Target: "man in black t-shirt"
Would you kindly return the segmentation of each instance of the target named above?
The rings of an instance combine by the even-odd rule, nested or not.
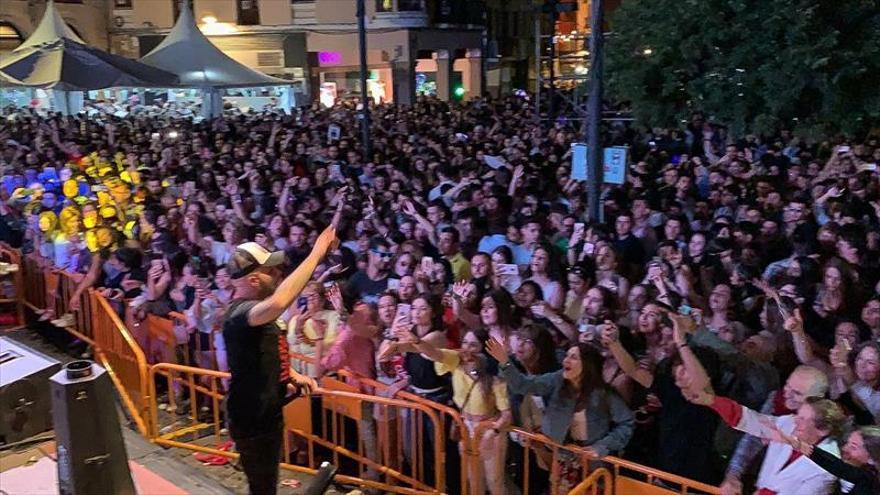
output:
[[[318,387],[313,379],[296,373],[290,370],[286,337],[276,322],[281,315],[293,302],[309,280],[315,268],[336,240],[335,226],[338,222],[338,213],[332,225],[321,234],[309,256],[282,282],[280,267],[286,259],[283,252],[270,253],[256,243],[250,242],[238,246],[227,264],[227,270],[232,280],[234,292],[223,321],[223,336],[225,340],[231,378],[227,403],[230,432],[241,458],[241,464],[247,477],[251,495],[276,494],[283,426],[282,409],[288,398],[288,391],[306,393]]]
[[[380,295],[388,288],[389,270],[393,253],[390,249],[390,244],[384,238],[375,237],[370,241],[368,260],[366,269],[356,272],[348,282],[348,292],[355,299],[370,303],[377,303]]]

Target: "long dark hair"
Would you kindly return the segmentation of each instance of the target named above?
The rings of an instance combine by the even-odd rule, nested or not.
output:
[[[498,324],[503,327],[510,329],[514,328],[517,324],[518,320],[515,312],[510,310],[515,304],[510,294],[505,289],[492,289],[486,293],[480,298],[479,303],[482,304],[482,300],[486,298],[490,298],[496,306]]]
[[[604,390],[607,386],[603,380],[602,371],[602,358],[599,352],[590,345],[579,343],[574,346],[578,349],[582,364],[582,370],[580,378],[580,388],[576,389],[570,381],[565,381],[562,392],[563,397],[574,398],[578,401],[576,409],[582,409],[586,404],[593,392],[597,390]]]
[[[546,275],[551,281],[562,282],[563,269],[560,260],[561,257],[557,249],[547,242],[540,242],[533,252],[532,257],[538,249],[545,251],[547,255],[547,266],[545,271]],[[524,275],[526,279],[529,278],[533,275],[531,269],[531,261]]]
[[[487,353],[486,345],[490,337],[489,332],[483,329],[468,330],[465,334],[469,333],[473,334],[482,345],[482,352],[477,358],[474,370],[474,377],[482,390],[486,398],[491,397],[493,393],[493,386],[494,380],[498,373],[498,362]]]
[[[424,300],[428,305],[432,312],[431,325],[432,331],[444,331],[443,316],[444,310],[439,297],[429,293],[421,293],[412,300],[420,299]]]

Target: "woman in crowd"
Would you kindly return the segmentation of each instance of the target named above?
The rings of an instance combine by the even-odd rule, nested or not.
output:
[[[287,325],[287,339],[290,345],[291,352],[302,355],[302,358],[291,357],[295,371],[313,376],[315,372],[314,365],[307,362],[316,357],[316,348],[319,338],[316,326],[321,325],[322,342],[325,348],[329,348],[337,337],[340,315],[337,311],[327,308],[327,301],[324,285],[317,282],[310,282],[303,290],[298,299],[295,307],[289,308],[289,319]]]
[[[522,283],[522,279],[517,267],[513,262],[513,254],[510,248],[506,245],[501,245],[493,251],[491,256],[492,262],[493,282],[493,286],[497,288],[502,288],[506,290],[511,294],[515,293]]]
[[[566,293],[563,314],[569,321],[577,321],[581,316],[583,312],[583,304],[586,293],[589,289],[593,281],[593,276],[582,266],[576,265],[568,268],[567,279],[567,283],[568,289]]]
[[[485,352],[485,346],[490,334],[484,330],[473,330],[465,333],[460,350],[440,349],[399,326],[398,339],[401,344],[410,345],[413,349],[434,362],[437,374],[451,374],[453,401],[460,411],[469,436],[481,452],[482,469],[477,472],[468,473],[469,483],[476,494],[481,486],[494,495],[507,493],[504,487],[504,467],[507,441],[503,431],[511,422],[511,414],[507,386],[497,376],[496,364]],[[483,435],[479,438],[472,437],[479,432]]]
[[[844,349],[835,349],[831,356],[831,363],[834,369],[833,376],[845,386],[856,406],[870,413],[874,418],[875,423],[880,423],[880,343],[869,341],[861,344],[847,354]]]
[[[549,398],[542,420],[541,431],[559,444],[573,443],[581,447],[583,454],[593,458],[600,458],[620,450],[626,445],[633,431],[634,421],[632,413],[620,397],[603,383],[600,365],[601,359],[596,351],[583,344],[570,347],[563,361],[561,371],[539,375],[525,375],[511,363],[505,344],[491,339],[487,345],[488,353],[497,360],[503,378],[514,393],[544,396]],[[563,491],[571,490],[582,478],[578,465],[580,460],[573,456],[562,456],[561,462],[560,487]]]
[[[625,302],[629,291],[630,285],[629,281],[618,272],[619,267],[618,256],[609,242],[601,241],[596,244],[594,258],[596,267],[595,276],[596,284],[600,286],[605,287],[617,295],[619,301]]]
[[[528,268],[525,273],[526,281],[530,281],[536,283],[541,288],[542,294],[542,300],[546,302],[551,308],[558,310],[562,308],[564,301],[565,293],[561,281],[561,275],[558,263],[558,254],[553,247],[548,244],[541,244],[534,251]]]

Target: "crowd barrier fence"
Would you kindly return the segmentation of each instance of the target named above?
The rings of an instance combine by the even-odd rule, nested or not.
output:
[[[436,494],[442,492],[443,477],[435,476],[433,482],[426,481],[426,473],[441,473],[443,454],[440,416],[429,407],[423,404],[348,391],[346,384],[326,377],[315,396],[297,398],[284,407],[284,451],[281,468],[314,475],[320,460],[328,460],[339,466],[356,464],[357,476],[342,474],[337,476],[338,481],[405,495]],[[222,381],[230,378],[229,373],[168,363],[158,363],[149,368],[152,387],[150,411],[151,423],[154,427],[151,436],[153,443],[234,458],[238,456],[225,448]],[[416,412],[429,421],[433,434],[422,433],[411,442],[413,450],[428,444],[433,450],[433,465],[418,473],[408,473],[377,462],[375,452],[369,452],[359,422],[370,417],[371,411],[378,408],[393,408],[398,411],[406,411],[414,418]],[[160,414],[155,385],[162,378],[171,382],[176,382],[185,387],[188,405],[184,410],[177,410],[174,415]],[[306,455],[305,466],[292,463],[292,452],[298,445]],[[403,451],[407,446],[397,445]]]
[[[76,311],[72,310],[70,303],[78,283],[76,275],[47,268],[33,257],[25,256],[20,259],[20,268],[23,286],[19,292],[22,306],[31,309],[35,315],[51,308],[57,317],[70,313],[74,315],[73,323],[64,330],[92,347],[94,357],[107,371],[131,420],[142,435],[147,436],[150,429],[148,411],[150,400],[147,379],[148,371],[147,360],[140,346],[134,339],[110,302],[93,290],[83,291],[78,298],[79,306]]]
[[[283,469],[312,474],[316,471],[320,455],[331,456],[331,462],[354,464],[357,475],[339,475],[339,482],[410,495],[447,492],[446,465],[449,425],[455,425],[460,433],[460,493],[474,495],[483,491],[480,480],[469,480],[468,473],[481,470],[479,439],[490,425],[478,425],[471,436],[458,410],[404,391],[389,399],[386,395],[387,384],[357,376],[342,370],[333,378],[322,378],[320,397],[295,399],[284,408],[285,428]],[[111,303],[93,290],[82,292],[74,324],[65,330],[92,346],[96,359],[107,369],[136,428],[154,443],[233,458],[238,456],[223,446],[225,435],[223,405],[229,373],[191,366],[193,352],[212,352],[214,347],[190,349],[175,333],[175,325],[185,324],[185,316],[172,312],[167,318],[150,315],[140,322],[126,308],[122,318]],[[720,489],[611,456],[596,460],[587,459],[576,446],[561,445],[540,434],[515,428],[503,433],[515,433],[525,446],[522,477],[523,495],[529,494],[530,463],[527,458],[530,451],[543,456],[550,454],[550,495],[558,495],[557,457],[563,453],[582,457],[582,482],[568,493],[574,495],[667,495],[697,493],[717,495]],[[19,262],[17,280],[20,322],[26,322],[26,308],[36,312],[52,306],[58,316],[70,312],[70,302],[79,279],[76,275],[44,268],[37,260],[0,245],[0,258]],[[157,383],[163,379],[167,385],[168,407],[160,413]],[[375,419],[375,446],[365,445],[362,427]],[[294,367],[315,363],[314,357],[292,353]],[[304,452],[303,466],[293,463],[292,452]]]

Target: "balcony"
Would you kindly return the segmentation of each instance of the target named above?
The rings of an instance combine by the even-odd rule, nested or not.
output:
[[[369,20],[368,29],[395,28],[419,28],[428,26],[428,17],[424,0],[375,0],[375,13]]]

